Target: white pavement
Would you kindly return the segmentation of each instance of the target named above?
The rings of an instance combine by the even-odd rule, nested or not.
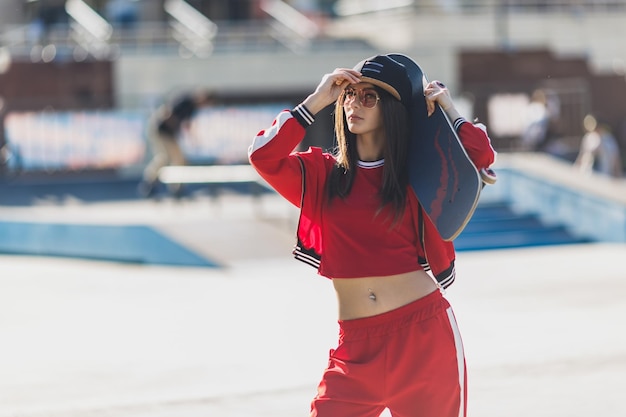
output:
[[[226,264],[224,269],[147,266],[65,259],[0,256],[0,417],[192,417],[307,416],[309,404],[337,333],[335,298],[329,281],[316,275],[313,269],[290,258],[294,221],[289,207],[264,200],[265,215],[259,219],[251,202],[229,196],[217,204],[202,200],[180,204],[143,202],[0,209],[0,219],[29,219],[151,224],[178,240]],[[623,392],[626,387],[626,264],[626,245],[594,244],[458,253],[457,281],[448,292],[464,337],[469,373],[469,415],[477,417],[549,417],[626,416]]]

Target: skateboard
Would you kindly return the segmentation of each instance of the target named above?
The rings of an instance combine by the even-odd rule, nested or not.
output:
[[[423,88],[428,82],[426,76],[417,63],[407,56],[399,54],[391,54],[390,57],[405,66],[412,85],[412,103],[409,109],[411,116],[411,136],[408,159],[409,183],[425,212],[437,229],[444,240],[449,241],[454,240],[461,232],[474,213],[484,184],[493,184],[496,178],[494,171],[486,170],[479,173],[463,147],[451,122],[443,110],[437,105],[434,113],[428,118]]]

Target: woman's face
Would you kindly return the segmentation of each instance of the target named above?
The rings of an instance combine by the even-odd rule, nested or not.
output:
[[[353,133],[357,135],[376,134],[383,132],[383,122],[379,95],[374,88],[372,84],[366,83],[348,85],[342,94],[342,103],[348,128]]]

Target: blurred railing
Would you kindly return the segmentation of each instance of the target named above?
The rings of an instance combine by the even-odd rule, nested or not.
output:
[[[252,51],[274,51],[297,50],[291,45],[298,45],[298,51],[310,47],[319,50],[341,50],[348,46],[365,43],[357,39],[333,39],[322,37],[299,42],[296,36],[290,37],[277,30],[277,26],[264,21],[248,21],[246,22],[218,22],[219,29],[214,38],[208,53],[238,53]],[[206,47],[199,55],[197,49],[176,39],[171,26],[165,22],[143,22],[130,29],[117,29],[112,32],[107,44],[109,52],[108,56],[114,58],[122,54],[171,54],[183,57],[206,56]],[[56,56],[70,56],[77,60],[86,59],[89,54],[85,47],[74,40],[70,26],[61,25],[53,28],[45,39],[34,39],[28,25],[10,25],[0,35],[0,46],[7,48],[13,57],[28,57],[32,55],[33,60],[40,60],[41,51],[48,45],[54,45]]]
[[[551,14],[580,16],[598,14],[626,14],[626,0],[582,1],[546,0],[542,1],[490,0],[389,0],[385,2],[369,0],[339,0],[334,7],[335,16],[311,19],[281,1],[269,1],[263,9],[266,14],[265,18],[245,21],[211,21],[207,19],[204,25],[212,29],[208,35],[202,37],[202,41],[210,44],[198,46],[198,39],[190,43],[190,35],[196,35],[187,30],[187,36],[182,36],[180,17],[171,6],[166,21],[139,21],[128,27],[110,26],[111,32],[97,38],[74,20],[69,24],[53,25],[44,35],[35,23],[6,25],[0,29],[0,47],[8,48],[13,56],[27,56],[34,54],[36,60],[45,45],[54,45],[57,54],[72,56],[76,59],[84,59],[90,54],[98,57],[108,52],[107,56],[142,53],[176,54],[184,57],[212,53],[291,50],[297,52],[311,48],[318,50],[338,50],[352,44],[362,42],[357,39],[335,39],[326,33],[324,24],[339,21],[358,15],[373,15],[377,13],[393,12],[398,14],[435,15],[447,14],[456,15],[506,15],[511,16],[529,14],[546,16]],[[300,18],[298,25],[289,25],[294,19],[294,14]],[[101,26],[108,26],[105,20],[99,22]],[[178,3],[171,0],[165,3],[171,5]],[[83,2],[74,1],[78,7]]]
[[[574,0],[570,1],[564,0],[545,0],[541,1],[525,0],[388,0],[384,2],[373,0],[338,0],[333,9],[338,16],[345,16],[386,11],[394,9],[407,9],[412,8],[423,13],[490,13],[496,10],[504,10],[520,12],[543,13],[580,13],[587,12],[591,13],[621,10],[626,10],[626,0]]]

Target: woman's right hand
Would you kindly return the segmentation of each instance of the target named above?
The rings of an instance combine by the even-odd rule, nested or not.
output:
[[[336,101],[346,86],[360,82],[361,74],[357,71],[345,68],[338,68],[331,73],[324,75],[321,81],[313,93],[307,97],[303,103],[310,112],[315,114]]]

